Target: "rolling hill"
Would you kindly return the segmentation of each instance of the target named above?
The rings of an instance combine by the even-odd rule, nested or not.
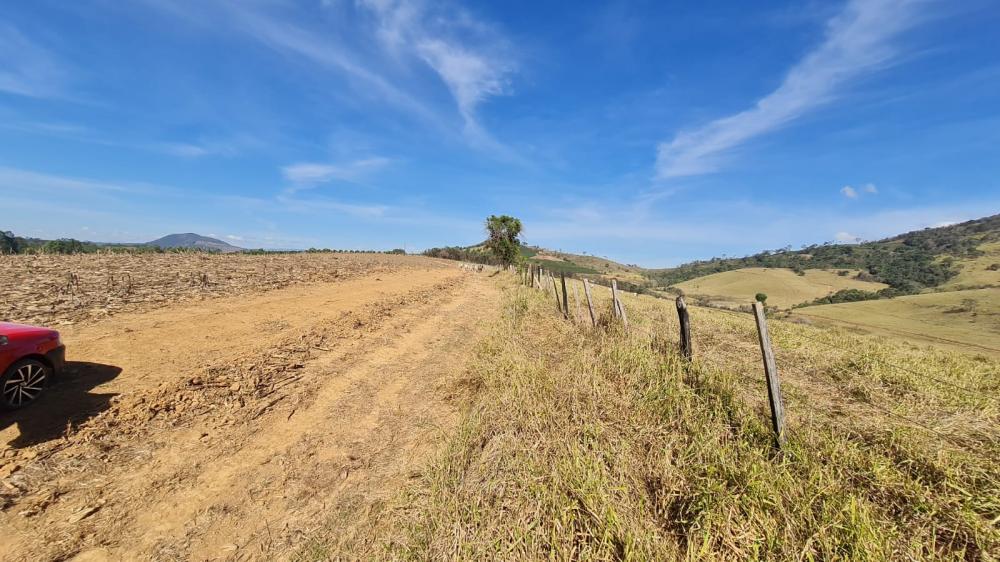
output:
[[[972,353],[1000,357],[1000,288],[937,292],[911,295],[890,299],[807,307],[794,310],[792,317],[805,318],[816,323],[837,325],[857,331],[870,333]]]
[[[858,271],[814,269],[805,270],[801,276],[787,268],[745,268],[700,277],[672,286],[706,304],[731,308],[752,303],[757,293],[767,294],[767,305],[786,308],[813,300],[846,289],[855,289],[865,291],[877,291],[888,286],[882,283],[857,279]]]

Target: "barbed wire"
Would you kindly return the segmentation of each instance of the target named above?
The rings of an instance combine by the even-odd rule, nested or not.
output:
[[[921,377],[924,377],[950,387],[970,393],[978,393],[979,391],[942,379],[925,372],[920,372],[915,370],[889,361],[882,357],[876,357],[875,359],[890,367]],[[828,342],[809,336],[802,332],[794,332],[794,335],[838,351],[843,351],[843,349]]]

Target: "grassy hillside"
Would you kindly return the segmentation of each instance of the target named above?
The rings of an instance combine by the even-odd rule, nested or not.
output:
[[[892,299],[818,306],[797,309],[793,316],[803,317],[819,322],[828,322],[850,327],[855,330],[890,336],[910,341],[923,342],[967,352],[989,354],[1000,357],[1000,288],[938,292],[900,297]]]
[[[540,266],[556,273],[564,272],[568,274],[581,274],[590,277],[603,279],[609,282],[613,278],[636,286],[649,285],[649,280],[643,274],[643,269],[634,265],[625,265],[606,258],[589,255],[583,255],[560,252],[534,247],[524,247],[522,253],[529,263]]]
[[[572,276],[585,276],[608,285],[613,278],[635,287],[650,286],[650,281],[644,274],[642,268],[632,265],[626,265],[604,258],[594,256],[573,254],[544,249],[539,247],[522,245],[520,249],[521,256],[526,263],[541,267],[556,274],[563,273]],[[465,247],[430,248],[423,253],[427,256],[480,263],[495,263],[483,244]]]
[[[711,260],[694,262],[673,268],[647,271],[647,275],[662,287],[716,273],[752,267],[788,268],[798,271],[813,269],[854,269],[866,271],[877,281],[883,282],[900,291],[910,293],[948,283],[960,273],[961,267],[955,262],[980,258],[983,254],[982,245],[1000,241],[1000,214],[950,226],[911,232],[883,240],[853,245],[843,244],[812,245],[796,251],[789,248],[764,252],[743,258],[716,258]]]
[[[359,514],[355,528],[327,529],[303,549],[302,558],[521,560],[671,560],[680,559],[777,560],[996,559],[1000,554],[1000,472],[1000,397],[996,361],[909,347],[833,330],[773,321],[772,331],[785,399],[790,440],[781,454],[773,451],[754,325],[749,315],[695,307],[691,309],[696,361],[689,367],[675,354],[677,323],[672,303],[650,297],[624,295],[632,329],[595,329],[556,316],[551,294],[507,285],[502,310],[466,376],[452,382],[449,392],[470,397],[462,423],[437,461],[416,476],[409,490],[373,512]],[[610,307],[605,288],[596,291],[604,324]]]
[[[821,297],[845,289],[857,289],[865,291],[876,291],[887,286],[883,284],[855,279],[858,271],[844,270],[828,270],[810,269],[799,275],[789,269],[767,268],[746,268],[701,277],[674,285],[685,293],[718,306],[735,307],[752,303],[756,294],[761,292],[767,294],[767,305],[785,308]]]
[[[956,261],[955,266],[958,271],[957,275],[939,287],[948,290],[980,287],[985,285],[1000,286],[1000,242],[993,242],[980,245],[978,249],[981,253],[977,256],[968,259]]]

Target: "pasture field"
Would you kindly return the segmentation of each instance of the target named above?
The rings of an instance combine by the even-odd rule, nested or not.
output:
[[[888,336],[920,343],[926,343],[974,354],[981,353],[1000,357],[1000,288],[981,289],[926,293],[887,299],[806,307],[794,310],[792,317],[803,317],[818,322],[835,324],[859,331]]]
[[[628,330],[611,320],[608,290],[596,287],[600,328],[570,300],[570,320],[557,313],[553,293],[507,283],[488,337],[480,343],[463,386],[478,389],[437,459],[411,486],[348,529],[332,524],[301,549],[304,560],[350,558],[425,560],[694,560],[881,560],[894,559],[995,560],[1000,554],[1000,474],[995,470],[1000,456],[1000,362],[817,327],[772,320],[771,327],[786,409],[788,443],[781,453],[774,451],[754,320],[746,313],[691,307],[695,360],[688,366],[676,353],[678,327],[673,303],[646,296],[623,296],[630,324]]]
[[[745,268],[710,275],[679,283],[673,286],[692,296],[717,306],[733,308],[750,304],[757,293],[766,293],[768,306],[786,308],[822,297],[843,289],[857,289],[867,291],[876,291],[887,286],[881,283],[854,280],[857,271],[850,271],[845,275],[839,275],[837,270],[806,269],[804,275],[798,275],[790,269],[776,268]]]

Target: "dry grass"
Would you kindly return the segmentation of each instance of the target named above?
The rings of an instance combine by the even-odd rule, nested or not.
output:
[[[858,289],[866,291],[876,291],[887,286],[881,283],[861,281],[853,278],[859,272],[851,270],[830,270],[814,269],[806,270],[804,275],[798,275],[788,268],[745,268],[705,276],[680,283],[673,286],[687,294],[698,297],[719,306],[735,308],[753,303],[756,293],[766,293],[768,305],[785,308],[826,296],[842,289]],[[849,271],[843,277],[837,271]]]
[[[1000,242],[981,244],[978,248],[984,255],[970,259],[958,260],[957,265],[959,271],[957,275],[939,288],[950,290],[988,285],[1000,286],[1000,269],[990,269],[996,264],[1000,264]]]
[[[788,411],[789,441],[782,453],[773,451],[752,321],[748,315],[696,308],[692,312],[696,361],[687,367],[674,352],[677,323],[671,302],[625,295],[631,328],[626,331],[615,325],[595,330],[555,315],[553,295],[509,286],[492,336],[482,343],[464,386],[477,389],[460,428],[438,460],[403,497],[368,516],[362,530],[332,541],[316,540],[302,553],[304,558],[644,560],[661,559],[913,559],[992,560],[1000,556],[1000,434],[999,363],[993,360],[912,348],[902,344],[777,321],[771,324]],[[608,297],[601,289],[598,306],[607,321]]]
[[[249,294],[301,283],[342,280],[360,276],[409,268],[449,267],[448,262],[421,257],[378,254],[272,254],[266,255],[183,253],[151,254],[116,254],[41,255],[0,255],[0,283],[5,289],[0,292],[0,320],[51,325],[65,325],[92,318],[99,318],[125,311],[146,310],[175,302],[239,294]]]
[[[975,354],[984,353],[1000,358],[1000,288],[925,293],[888,299],[808,307],[795,310],[794,315],[818,321],[838,324],[861,330]]]

